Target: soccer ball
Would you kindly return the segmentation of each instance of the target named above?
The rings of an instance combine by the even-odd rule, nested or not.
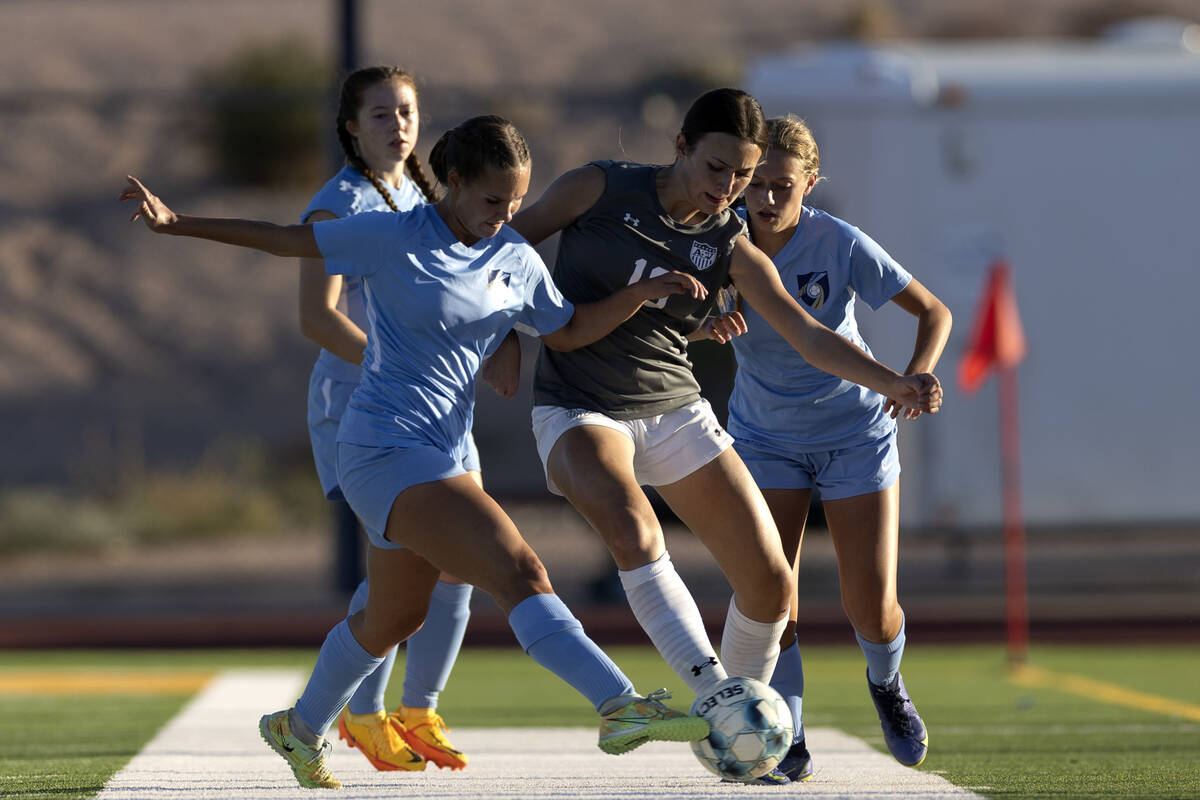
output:
[[[691,714],[709,721],[711,731],[708,737],[690,744],[702,765],[720,777],[749,782],[775,768],[790,748],[793,732],[793,723],[789,708],[778,692],[760,681],[748,678],[734,677],[723,681],[710,691],[700,695],[692,706]]]

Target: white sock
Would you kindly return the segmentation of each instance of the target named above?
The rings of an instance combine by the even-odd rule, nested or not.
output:
[[[788,620],[787,613],[778,622],[759,622],[746,617],[737,607],[735,596],[731,601],[723,634],[721,648],[722,659],[730,675],[751,678],[767,683],[771,680],[780,651],[779,641]]]
[[[675,570],[668,553],[664,553],[660,558],[650,564],[628,571],[619,571],[619,576],[631,607],[638,621],[664,659],[695,693],[699,694],[727,677],[708,638],[701,616],[694,600]]]

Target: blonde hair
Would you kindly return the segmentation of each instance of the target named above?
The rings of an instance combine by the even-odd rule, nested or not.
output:
[[[820,168],[819,151],[811,130],[803,119],[790,115],[771,119],[767,123],[768,131],[768,149],[780,151],[797,158],[805,175],[810,176],[819,176]]]

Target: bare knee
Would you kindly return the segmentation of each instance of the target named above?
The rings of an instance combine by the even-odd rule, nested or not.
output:
[[[850,596],[843,592],[843,607],[848,618],[858,634],[869,641],[881,643],[892,641],[898,634],[903,621],[903,611],[894,599],[875,595],[867,597],[859,596]]]
[[[778,564],[768,561],[752,580],[736,588],[739,609],[749,617],[765,621],[773,621],[788,613],[792,594],[792,575],[785,562],[780,559]],[[793,625],[794,632],[794,622],[789,621]]]
[[[488,591],[505,612],[509,611],[523,600],[535,594],[548,594],[554,592],[547,572],[540,559],[532,549],[527,547],[524,551],[516,556],[509,567],[499,579],[496,586]]]
[[[352,631],[364,649],[378,657],[383,655],[394,646],[405,641],[422,627],[428,607],[423,605],[419,607],[409,607],[371,614],[369,609],[365,609],[352,616],[350,622]]]
[[[635,509],[623,508],[606,514],[595,522],[619,569],[634,569],[649,563],[660,557],[665,549],[660,525],[652,512],[643,513]]]

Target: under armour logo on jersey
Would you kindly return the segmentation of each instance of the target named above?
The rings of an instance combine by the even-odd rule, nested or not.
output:
[[[703,242],[693,241],[691,248],[690,257],[692,262],[698,270],[706,270],[712,266],[715,262],[717,254],[717,247]]]
[[[339,192],[348,193],[351,195],[350,208],[353,213],[371,210],[370,204],[367,198],[363,187],[355,185],[346,180],[340,180],[338,187]]]
[[[828,296],[829,290],[828,272],[809,273],[797,277],[797,284],[799,293],[798,298],[812,309],[821,309]]]
[[[627,224],[637,227],[640,225],[640,220],[632,215],[630,212],[626,212],[622,220]]]
[[[718,662],[715,657],[710,656],[705,663],[699,665],[695,665],[690,668],[694,676],[699,676],[704,668],[709,667],[716,666]]]

